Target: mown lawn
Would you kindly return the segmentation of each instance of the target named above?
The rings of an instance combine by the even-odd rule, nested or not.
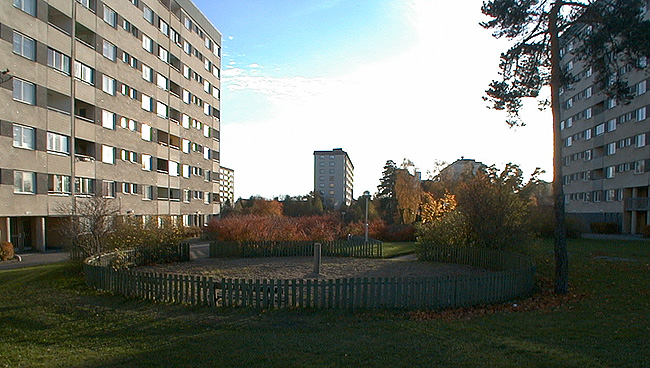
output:
[[[382,256],[385,258],[390,258],[408,254],[415,252],[415,242],[383,242]]]
[[[570,242],[572,292],[586,295],[577,301],[564,305],[523,312],[502,311],[471,317],[461,314],[460,318],[420,320],[413,313],[396,311],[346,311],[219,309],[180,306],[138,301],[94,292],[85,287],[79,269],[66,263],[16,270],[0,271],[0,367],[359,367],[650,367],[650,242],[626,242],[582,240]],[[552,275],[552,247],[549,241],[531,243],[527,251],[537,259],[541,278],[546,279]]]

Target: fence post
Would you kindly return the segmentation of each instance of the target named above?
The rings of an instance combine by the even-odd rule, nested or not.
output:
[[[314,265],[313,272],[318,275],[320,274],[321,266],[321,243],[315,243],[314,246]]]

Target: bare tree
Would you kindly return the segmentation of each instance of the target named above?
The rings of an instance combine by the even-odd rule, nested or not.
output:
[[[69,216],[67,223],[62,229],[66,237],[71,240],[72,244],[86,254],[98,254],[104,251],[108,237],[114,229],[117,216],[120,214],[120,207],[117,201],[113,198],[108,198],[100,195],[96,195],[85,198],[75,198],[71,203],[60,206],[57,212]]]

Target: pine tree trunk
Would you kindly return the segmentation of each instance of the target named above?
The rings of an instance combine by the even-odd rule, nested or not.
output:
[[[559,36],[557,27],[558,15],[563,1],[559,0],[554,3],[549,16],[549,29],[551,48],[551,102],[553,121],[553,167],[554,171],[553,176],[554,216],[555,215],[554,249],[556,269],[555,270],[555,292],[559,294],[566,294],[568,291],[568,255],[566,234],[565,211],[565,197],[563,191],[562,159],[561,150],[563,142],[560,132],[560,106],[559,89],[562,82],[560,77],[561,73]]]

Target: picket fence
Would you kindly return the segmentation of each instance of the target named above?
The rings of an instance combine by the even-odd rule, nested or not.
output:
[[[117,256],[114,252],[85,260],[86,283],[95,289],[137,298],[194,305],[234,307],[277,308],[321,308],[344,309],[368,308],[407,309],[434,309],[492,303],[508,301],[531,293],[534,287],[535,265],[530,258],[514,254],[470,248],[454,248],[429,245],[419,254],[431,261],[460,263],[497,270],[489,274],[414,278],[366,278],[267,280],[237,279],[147,272],[134,269],[121,269],[109,266]],[[122,252],[119,256],[123,263],[125,255],[133,254],[132,264],[146,261],[145,256]]]
[[[216,241],[210,243],[209,251],[210,257],[240,257],[244,258],[259,257],[305,256],[312,256],[315,242],[311,241],[271,241],[249,242],[228,242]],[[321,242],[321,256],[344,257],[377,258],[382,258],[383,242],[376,240],[370,239],[367,244],[363,240],[333,241],[325,241]]]

